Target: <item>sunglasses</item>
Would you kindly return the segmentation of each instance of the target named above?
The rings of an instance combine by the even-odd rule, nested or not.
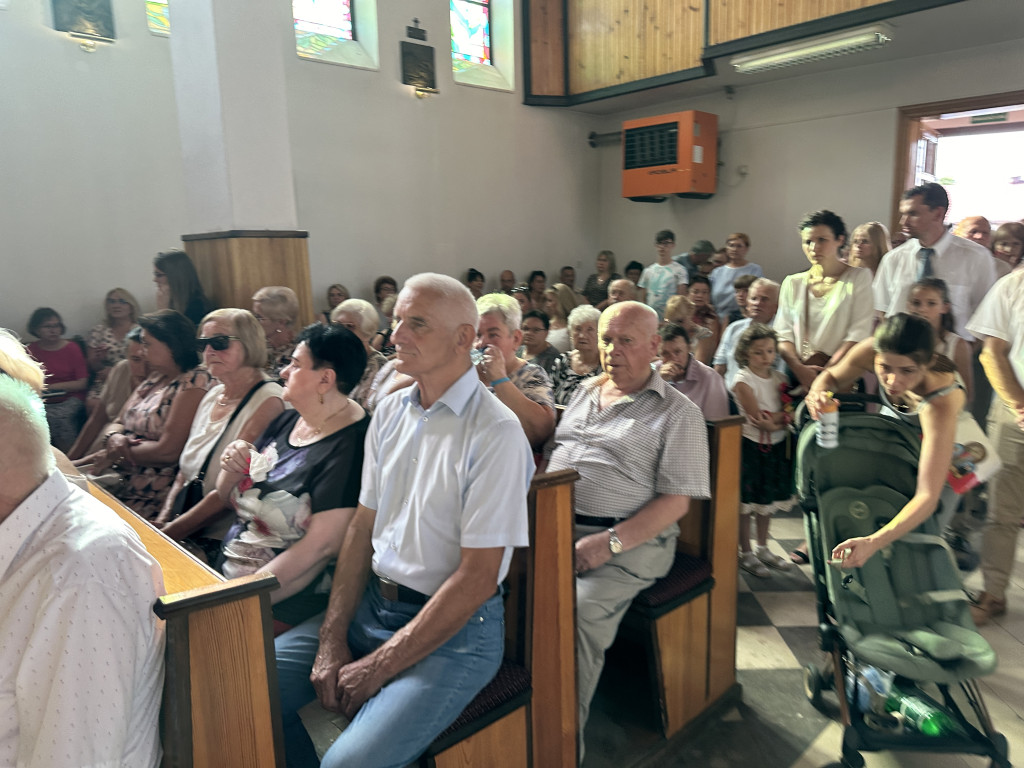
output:
[[[198,353],[202,354],[205,350],[208,345],[215,351],[223,351],[229,348],[231,340],[240,340],[240,337],[231,335],[218,335],[210,337],[201,337],[196,340],[196,348]]]

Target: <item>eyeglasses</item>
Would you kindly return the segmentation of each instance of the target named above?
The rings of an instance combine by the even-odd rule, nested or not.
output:
[[[106,299],[106,304],[117,305],[119,304],[124,305],[129,305],[130,302],[122,298],[111,297]]]
[[[231,335],[218,335],[210,337],[201,337],[196,340],[196,349],[198,353],[203,354],[208,344],[214,351],[224,351],[229,347],[232,340],[241,340],[240,337]]]
[[[547,331],[543,326],[534,327],[526,326],[522,326],[520,330],[524,333],[538,333]]]

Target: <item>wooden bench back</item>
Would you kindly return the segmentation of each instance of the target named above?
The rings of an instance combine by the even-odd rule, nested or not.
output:
[[[267,768],[284,765],[283,746],[269,596],[279,583],[272,575],[253,576],[229,581],[202,563],[98,486],[90,484],[90,493],[113,510],[135,530],[151,555],[159,562],[163,570],[166,593],[153,609],[166,623],[166,668],[161,723],[164,768]]]

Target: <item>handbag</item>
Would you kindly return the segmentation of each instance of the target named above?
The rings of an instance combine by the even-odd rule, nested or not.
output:
[[[953,455],[947,475],[947,484],[958,494],[962,494],[974,487],[985,482],[997,473],[1003,464],[991,441],[969,412],[963,410],[958,417]]]
[[[188,482],[179,492],[175,499],[172,509],[171,520],[175,519],[200,502],[205,496],[203,487],[206,474],[221,437],[219,436],[207,456],[195,478]],[[259,389],[269,381],[261,380],[249,390],[234,411],[222,431],[221,436],[225,434],[237,416]]]

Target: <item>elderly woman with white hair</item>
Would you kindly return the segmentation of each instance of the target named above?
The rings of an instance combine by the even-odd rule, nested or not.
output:
[[[581,305],[571,311],[567,319],[572,349],[556,358],[552,366],[551,374],[555,403],[563,406],[568,404],[581,381],[601,373],[597,330],[600,312],[595,306]]]
[[[372,347],[370,343],[377,332],[380,320],[379,314],[376,309],[370,302],[360,299],[347,299],[335,307],[331,313],[331,323],[348,329],[363,343],[367,358],[366,367],[358,383],[348,395],[365,409],[372,412],[370,397],[375,376],[387,360],[383,354]]]
[[[476,365],[479,377],[501,401],[516,414],[532,447],[538,451],[554,430],[554,407],[550,379],[541,367],[524,361],[516,356],[516,351],[522,342],[521,319],[522,314],[519,302],[506,294],[487,294],[476,300],[480,318],[477,335],[477,348],[483,352],[483,359]]]
[[[291,362],[291,358],[295,345],[295,337],[298,326],[299,302],[295,291],[285,286],[265,286],[257,291],[253,296],[252,312],[262,327],[266,336],[268,360],[264,369],[273,380],[280,380],[280,371]]]

